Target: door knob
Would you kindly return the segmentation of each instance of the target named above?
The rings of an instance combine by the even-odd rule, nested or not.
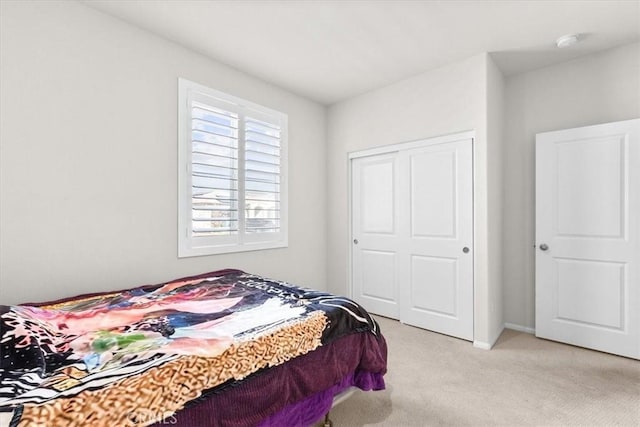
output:
[[[355,240],[354,238],[353,243],[357,245],[359,242],[356,238]]]
[[[543,243],[543,244],[540,245],[540,249],[543,251],[547,251],[549,249],[548,245]]]
[[[470,249],[468,247],[464,247],[462,250],[465,254],[469,252]]]

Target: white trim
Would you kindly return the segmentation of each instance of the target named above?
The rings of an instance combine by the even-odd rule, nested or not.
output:
[[[504,323],[504,328],[513,330],[530,334],[535,335],[535,328],[528,327],[516,324],[510,323]]]
[[[288,247],[288,118],[286,114],[210,88],[182,78],[178,78],[178,258],[281,248]],[[192,228],[191,170],[192,166],[191,153],[192,147],[191,134],[191,103],[194,99],[199,103],[213,106],[237,114],[239,118],[238,135],[238,183],[244,183],[244,118],[248,117],[280,126],[280,181],[279,185],[280,227],[279,232],[249,234],[245,233],[244,185],[238,185],[237,191],[238,199],[238,234],[226,236],[193,237],[191,232]]]
[[[485,350],[490,350],[492,347],[492,345],[488,343],[480,341],[473,341],[473,347]]]
[[[352,174],[352,158],[348,155],[347,162],[347,180],[348,214],[348,223],[347,248],[348,254],[347,277],[348,297],[354,300],[353,283],[353,250],[352,246],[353,232],[353,220],[352,197],[352,187],[353,183]]]
[[[475,132],[471,130],[467,131],[428,138],[400,143],[381,146],[368,149],[351,152],[348,153],[348,159],[351,160],[355,158],[364,157],[394,152],[416,148],[471,139],[475,141]]]
[[[284,113],[278,111],[243,99],[208,87],[184,78],[178,78],[180,88],[184,86],[185,89],[191,89],[201,94],[215,99],[219,102],[225,103],[245,109],[255,110],[251,113],[266,114],[270,116],[279,117]]]
[[[179,258],[188,257],[232,253],[272,249],[284,248],[288,246],[286,241],[270,241],[266,242],[255,242],[257,243],[246,242],[240,245],[238,244],[220,245],[212,246],[196,246],[187,249],[179,254]]]
[[[352,207],[353,201],[352,187],[353,183],[352,176],[353,172],[352,167],[353,160],[358,158],[397,152],[402,150],[406,150],[440,144],[462,141],[471,140],[472,146],[472,177],[473,181],[472,192],[472,206],[473,210],[472,233],[472,238],[471,247],[474,248],[476,240],[476,229],[475,225],[476,217],[476,199],[475,194],[476,186],[475,177],[476,149],[475,130],[467,130],[461,132],[431,137],[405,142],[386,145],[347,153],[347,172],[348,230],[346,242],[348,255],[347,276],[347,294],[352,300],[354,297],[353,286],[353,249],[352,245],[353,233],[353,211]],[[476,303],[475,294],[476,272],[476,262],[475,251],[473,251],[472,277],[473,283],[473,316],[474,320],[473,335],[475,335],[475,319]],[[486,345],[489,350],[493,345],[477,342],[482,346]],[[498,338],[502,332],[502,329],[498,335]],[[402,323],[401,319],[398,320]]]
[[[503,326],[499,328],[499,332],[496,335],[492,342],[493,343],[489,343],[481,341],[474,340],[473,343],[473,347],[485,350],[490,350],[493,348],[505,329],[505,325],[501,325]]]

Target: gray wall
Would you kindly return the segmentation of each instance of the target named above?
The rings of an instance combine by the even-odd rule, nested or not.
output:
[[[326,181],[325,108],[101,13],[78,2],[1,2],[0,65],[1,102],[0,107],[0,304],[47,300],[87,292],[106,290],[164,281],[180,276],[233,267],[322,289],[326,287],[326,225],[325,221]],[[289,196],[290,200],[289,247],[284,249],[185,259],[177,259],[177,80],[180,76],[289,114]]]
[[[527,328],[533,328],[535,324],[534,228],[535,224],[534,185],[534,155],[535,133],[630,119],[640,117],[640,44],[636,43],[581,58],[573,61],[506,78],[506,99],[504,163],[504,200],[503,251],[504,309],[506,322]]]

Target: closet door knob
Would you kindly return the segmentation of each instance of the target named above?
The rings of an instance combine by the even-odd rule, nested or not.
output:
[[[543,243],[543,244],[540,245],[540,249],[543,251],[547,251],[549,249],[548,245]]]
[[[356,238],[355,240],[354,238],[353,243],[357,245],[359,242]]]
[[[465,254],[469,252],[470,249],[468,247],[464,247],[462,250]]]

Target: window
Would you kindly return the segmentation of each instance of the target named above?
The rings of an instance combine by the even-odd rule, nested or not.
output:
[[[179,79],[179,239],[178,257],[184,257],[274,248],[287,247],[287,115],[214,90],[184,79]]]

